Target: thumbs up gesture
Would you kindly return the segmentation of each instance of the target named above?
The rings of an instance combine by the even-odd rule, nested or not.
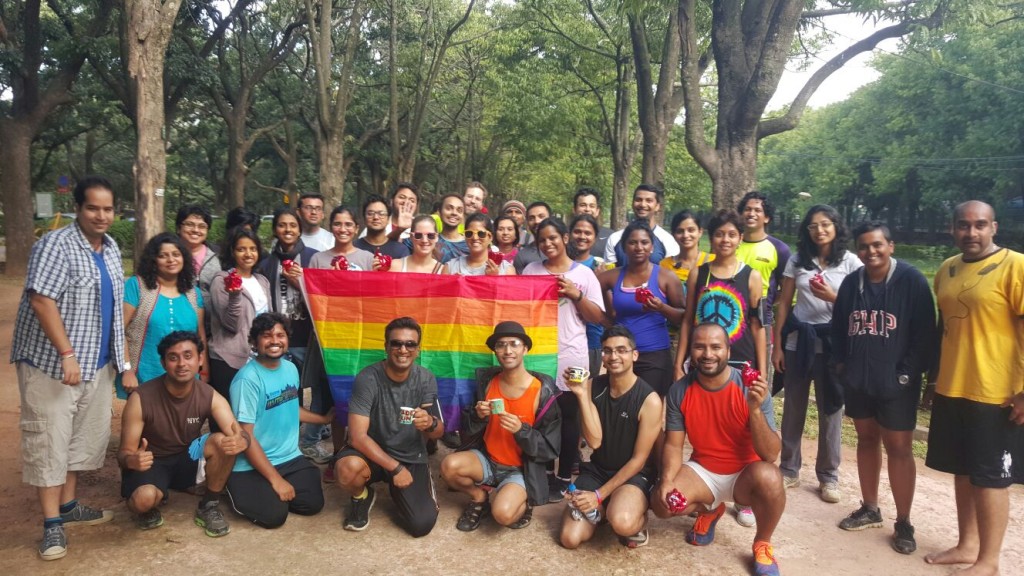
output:
[[[151,468],[153,464],[153,453],[148,450],[148,441],[142,437],[138,449],[133,453],[128,455],[125,461],[128,468],[142,472]]]
[[[232,421],[231,426],[228,432],[224,433],[219,443],[222,452],[228,456],[233,456],[242,452],[247,448],[249,443],[237,421]]]

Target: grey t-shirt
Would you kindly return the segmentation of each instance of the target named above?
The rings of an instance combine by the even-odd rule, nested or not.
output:
[[[414,426],[400,423],[401,407],[422,407],[440,420],[440,407],[437,400],[438,392],[436,379],[430,371],[419,365],[413,365],[408,378],[400,383],[392,381],[385,372],[384,361],[379,361],[365,368],[356,376],[349,404],[350,413],[368,417],[370,421],[368,435],[384,450],[395,459],[405,463],[427,463],[426,439]]]
[[[349,265],[349,270],[354,271],[372,271],[373,254],[364,250],[356,249],[355,251],[346,255]],[[336,255],[332,250],[325,250],[314,255],[310,261],[310,268],[321,269],[331,269],[330,263]]]

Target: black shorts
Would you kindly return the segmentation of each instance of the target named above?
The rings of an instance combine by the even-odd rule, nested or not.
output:
[[[121,496],[128,499],[139,487],[146,485],[154,485],[166,498],[169,489],[184,491],[196,485],[196,477],[198,469],[198,462],[191,459],[187,451],[179,454],[160,458],[154,458],[152,467],[143,472],[127,469],[122,469],[122,475]]]
[[[870,395],[860,390],[856,390],[848,386],[844,387],[846,416],[856,419],[874,418],[880,426],[888,430],[897,431],[912,431],[916,428],[917,418],[917,412],[920,396],[920,384],[906,386],[896,395],[890,398],[878,398]]]
[[[574,483],[579,490],[590,491],[598,489],[614,476],[616,472],[604,470],[591,462],[581,463],[580,472]],[[648,499],[653,488],[656,476],[653,468],[646,467],[639,472],[625,481],[624,485],[631,485],[640,489]],[[601,494],[603,502],[611,501],[612,494]]]
[[[399,489],[393,485],[390,473],[351,446],[346,445],[335,456],[335,462],[347,457],[358,457],[366,463],[370,471],[370,477],[366,485],[384,481],[388,484],[391,497],[397,509],[401,526],[412,536],[421,537],[430,532],[435,524],[438,514],[438,506],[435,489],[428,463],[402,463],[414,478],[412,484],[404,489]]]
[[[634,365],[633,370],[635,374],[646,382],[658,393],[660,397],[664,398],[673,382],[673,373],[672,368],[674,359],[669,348],[668,349],[640,353]]]
[[[933,404],[926,465],[936,470],[962,476],[968,476],[972,485],[985,488],[1005,488],[1015,483],[1024,483],[1024,427],[1018,426],[1009,420],[1010,409],[960,398],[952,398],[936,394]]]

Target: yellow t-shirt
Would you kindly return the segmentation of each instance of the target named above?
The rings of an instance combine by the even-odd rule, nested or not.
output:
[[[936,391],[944,396],[962,398],[988,404],[1002,404],[1021,391],[1024,384],[1024,270],[1024,255],[1007,249],[1002,249],[977,262],[964,262],[961,256],[950,257],[939,267],[934,284],[938,307],[942,317],[941,356]]]
[[[679,279],[685,288],[690,269],[683,267],[676,267],[676,262],[674,257],[666,257],[660,262],[660,266],[673,272]],[[699,266],[705,263],[714,260],[715,255],[700,250],[696,261],[695,266]]]

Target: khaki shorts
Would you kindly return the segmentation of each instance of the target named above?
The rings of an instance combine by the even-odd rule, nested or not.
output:
[[[65,386],[61,381],[50,378],[46,373],[26,362],[18,362],[17,370],[21,403],[20,427],[22,438],[23,482],[38,487],[60,486],[65,483],[67,473],[100,469],[103,465],[110,434],[113,383],[115,372],[112,362],[97,372],[95,380],[82,382],[76,386]]]

